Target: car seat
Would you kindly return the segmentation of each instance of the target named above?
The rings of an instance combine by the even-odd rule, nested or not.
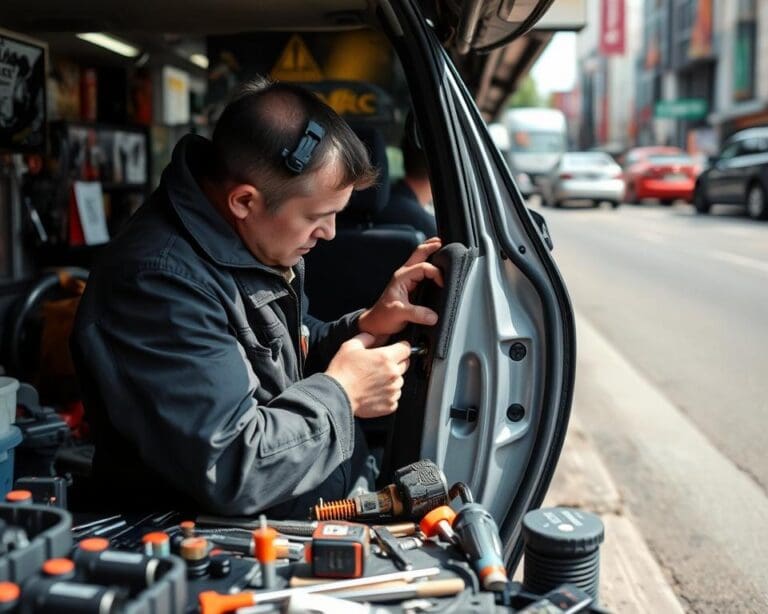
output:
[[[385,142],[380,132],[371,126],[356,126],[355,131],[367,147],[373,164],[379,169],[379,178],[376,186],[354,192],[345,210],[337,216],[335,240],[321,242],[305,257],[306,275],[305,289],[309,300],[309,312],[318,319],[330,321],[357,309],[371,306],[378,298],[395,270],[403,264],[418,245],[425,240],[424,234],[406,225],[374,225],[373,219],[388,202],[390,189]]]

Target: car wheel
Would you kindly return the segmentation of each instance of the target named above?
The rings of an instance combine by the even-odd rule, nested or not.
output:
[[[561,208],[562,206],[562,201],[558,200],[554,200],[551,205],[555,208]]]
[[[661,205],[667,207],[672,205],[674,201],[670,199],[662,199],[661,201]]]
[[[611,206],[613,209],[617,209],[620,205],[621,203],[618,201],[611,201]]]
[[[747,194],[747,212],[752,219],[759,220],[768,219],[768,203],[766,200],[766,193],[762,186],[758,183],[756,183],[751,185]]]
[[[701,214],[705,214],[709,213],[711,208],[711,204],[707,197],[705,192],[705,188],[700,184],[696,186],[693,199],[693,203],[695,208],[697,212]]]

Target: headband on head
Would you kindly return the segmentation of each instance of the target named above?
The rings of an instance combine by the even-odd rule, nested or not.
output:
[[[314,121],[310,119],[299,142],[295,149],[291,152],[286,148],[281,152],[287,167],[296,174],[300,174],[310,162],[313,152],[320,143],[325,133],[324,128]]]

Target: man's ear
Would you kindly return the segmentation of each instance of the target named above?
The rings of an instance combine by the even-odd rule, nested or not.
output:
[[[264,207],[264,201],[262,193],[252,185],[248,184],[239,184],[230,188],[227,194],[227,206],[232,215],[239,220],[244,220],[250,215],[261,212]]]

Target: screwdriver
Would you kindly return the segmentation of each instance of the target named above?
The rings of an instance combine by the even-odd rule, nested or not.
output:
[[[215,591],[202,591],[198,596],[201,614],[221,614],[253,605],[283,600],[300,593],[323,593],[397,580],[412,580],[436,575],[440,573],[440,568],[433,567],[425,569],[385,574],[374,576],[335,581],[326,583],[266,592],[258,592],[246,591],[234,594],[222,594]]]
[[[458,540],[458,544],[463,551],[479,578],[484,589],[491,591],[503,591],[508,583],[507,571],[501,556],[501,542],[497,526],[492,516],[483,506],[477,503],[466,503],[460,508],[452,522],[452,526]]]

